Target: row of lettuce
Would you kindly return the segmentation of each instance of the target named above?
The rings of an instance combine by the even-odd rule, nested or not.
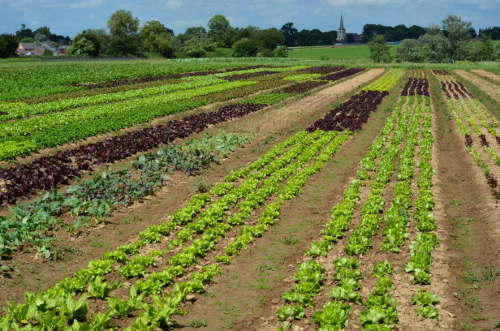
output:
[[[362,328],[368,330],[391,330],[398,325],[398,303],[391,294],[397,286],[390,276],[395,272],[404,272],[394,268],[389,261],[402,253],[402,247],[408,244],[408,238],[415,237],[410,245],[411,251],[405,270],[414,276],[414,295],[410,298],[401,298],[416,305],[418,313],[429,318],[438,317],[435,305],[440,301],[436,296],[422,289],[419,285],[428,285],[431,279],[430,272],[432,253],[437,244],[437,237],[433,232],[436,228],[433,214],[434,204],[432,185],[433,170],[431,165],[432,147],[432,119],[429,96],[403,96],[399,104],[388,118],[380,134],[374,141],[365,157],[361,162],[355,177],[344,191],[342,200],[333,207],[331,219],[324,226],[321,239],[312,243],[294,277],[295,285],[281,296],[284,302],[275,313],[283,329],[288,329],[305,318],[312,317],[320,329]],[[371,293],[364,299],[360,291],[365,282],[372,285]],[[374,262],[373,255],[364,256],[377,246],[381,255]],[[383,225],[382,241],[376,244],[373,239]],[[332,265],[324,263],[331,254],[336,254]],[[369,281],[368,274],[363,274],[363,270],[371,273],[376,282]],[[353,320],[352,310],[359,312],[358,320]],[[415,230],[409,231],[412,218],[415,223]],[[324,287],[328,284],[333,284],[332,288],[325,292]],[[340,254],[334,248],[338,245],[342,245]],[[390,194],[393,179],[397,179]],[[360,201],[365,192],[367,197]],[[327,278],[330,273],[332,280]],[[322,308],[315,307],[322,304]]]

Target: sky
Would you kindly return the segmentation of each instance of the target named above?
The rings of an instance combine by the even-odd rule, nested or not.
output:
[[[232,26],[239,27],[253,25],[261,28],[280,27],[287,22],[293,22],[298,30],[317,28],[325,31],[337,29],[339,25],[339,16],[343,13],[345,26],[348,32],[360,33],[364,24],[368,23],[389,25],[393,26],[398,24],[427,26],[431,24],[438,24],[448,14],[455,14],[472,23],[475,28],[494,26],[500,26],[500,0],[141,0],[0,0],[0,33],[14,33],[23,24],[32,29],[47,25],[53,33],[72,37],[87,28],[106,28],[107,21],[112,13],[119,9],[129,10],[143,23],[153,19],[158,20],[177,33],[183,33],[188,26],[205,26],[210,18],[216,14],[226,15]]]

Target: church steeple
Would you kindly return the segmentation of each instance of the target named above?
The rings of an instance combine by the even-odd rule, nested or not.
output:
[[[340,25],[340,26],[338,30],[337,31],[337,42],[341,42],[339,43],[345,42],[346,38],[346,32],[343,21],[343,15],[341,12]]]

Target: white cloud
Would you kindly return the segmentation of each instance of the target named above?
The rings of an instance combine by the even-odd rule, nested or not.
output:
[[[179,9],[179,8],[183,6],[183,4],[181,0],[167,0],[165,4],[166,8],[173,10]]]
[[[76,9],[80,9],[93,8],[99,6],[103,3],[103,0],[87,0],[79,2],[70,5],[69,8]]]

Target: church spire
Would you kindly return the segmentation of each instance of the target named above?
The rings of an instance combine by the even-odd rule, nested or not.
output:
[[[346,41],[346,32],[343,21],[343,13],[341,13],[340,26],[338,30],[337,31],[337,42],[338,42],[342,43]]]

